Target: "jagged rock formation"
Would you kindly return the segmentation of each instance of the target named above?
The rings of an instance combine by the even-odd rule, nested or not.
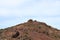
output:
[[[0,40],[60,40],[60,30],[55,29],[45,23],[36,21],[37,20],[33,21],[31,18],[30,20],[27,21],[29,22],[27,22],[13,26],[9,28],[3,29],[0,30]]]

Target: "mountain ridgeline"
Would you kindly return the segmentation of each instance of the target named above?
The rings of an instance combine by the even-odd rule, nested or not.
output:
[[[60,30],[53,28],[45,23],[43,22],[39,22],[35,20],[34,22],[32,19],[28,20],[27,22],[16,25],[8,28],[2,29],[0,29],[0,40],[60,40]]]

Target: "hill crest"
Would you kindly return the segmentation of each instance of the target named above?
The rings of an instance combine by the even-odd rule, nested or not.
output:
[[[35,20],[34,21],[31,19],[27,21],[27,22],[13,26],[12,27],[1,30],[0,31],[0,40],[60,40],[60,30],[55,29],[43,22],[39,22]]]

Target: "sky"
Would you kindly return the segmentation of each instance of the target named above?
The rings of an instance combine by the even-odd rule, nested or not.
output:
[[[60,0],[0,0],[0,29],[3,28],[5,28],[13,26],[17,24],[23,23],[30,19],[36,20],[42,22],[44,22],[49,25],[55,28],[60,29]]]

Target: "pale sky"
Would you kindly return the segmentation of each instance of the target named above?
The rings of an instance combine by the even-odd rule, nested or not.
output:
[[[0,29],[3,28],[5,28],[13,26],[17,24],[23,23],[30,19],[36,20],[39,21],[44,22],[51,26],[55,28],[60,29],[60,0],[0,0]]]

